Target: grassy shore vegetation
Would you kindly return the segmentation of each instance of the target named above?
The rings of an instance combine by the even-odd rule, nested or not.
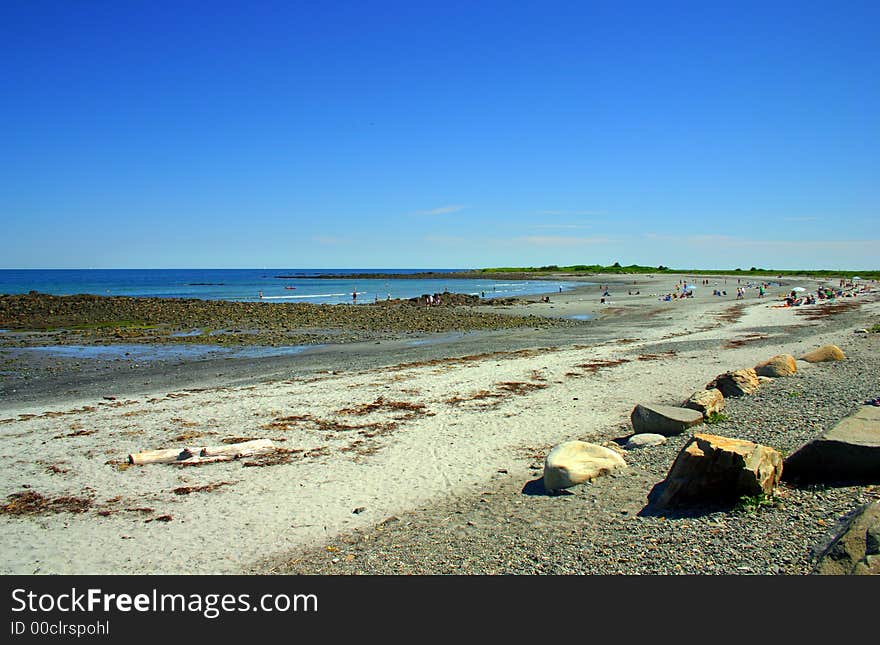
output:
[[[639,265],[624,265],[616,263],[606,266],[596,264],[563,266],[551,265],[539,267],[500,267],[479,269],[480,273],[487,274],[498,273],[576,273],[615,274],[683,274],[763,276],[775,277],[786,276],[803,276],[821,278],[845,278],[880,279],[880,270],[859,271],[855,270],[806,270],[782,270],[753,267],[746,269],[738,268],[727,270],[685,269],[676,269],[662,265],[655,267]]]

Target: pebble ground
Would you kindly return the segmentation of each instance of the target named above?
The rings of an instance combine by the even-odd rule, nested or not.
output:
[[[684,575],[806,575],[812,572],[816,559],[846,516],[861,505],[880,500],[880,485],[797,488],[783,482],[772,499],[725,509],[704,509],[678,514],[661,514],[650,509],[646,499],[653,486],[661,482],[690,435],[680,435],[662,445],[626,452],[627,470],[569,490],[568,494],[549,496],[542,493],[540,455],[531,464],[534,480],[518,481],[502,471],[484,490],[387,519],[369,529],[359,530],[270,566],[273,573],[314,574],[420,575],[437,574],[518,575],[552,574]],[[753,395],[727,401],[725,421],[702,427],[700,431],[757,442],[789,454],[880,394],[880,334],[856,335],[842,346],[848,360],[805,366],[794,376],[772,380]],[[624,424],[600,440],[623,443],[630,432]]]

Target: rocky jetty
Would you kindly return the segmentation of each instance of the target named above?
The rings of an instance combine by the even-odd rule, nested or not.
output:
[[[234,344],[251,345],[281,345],[333,343],[396,337],[400,334],[575,326],[577,322],[558,318],[504,315],[475,310],[481,299],[465,294],[442,294],[441,305],[426,307],[419,299],[383,301],[366,305],[244,302],[86,295],[56,296],[33,292],[25,295],[0,295],[0,328],[10,330],[0,338],[5,346],[52,344],[86,344],[96,342]],[[19,332],[30,332],[22,339]]]

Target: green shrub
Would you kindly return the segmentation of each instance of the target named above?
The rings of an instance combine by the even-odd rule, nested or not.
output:
[[[776,507],[780,501],[772,494],[761,493],[753,496],[741,496],[736,509],[741,512],[751,513],[755,513],[764,508]]]

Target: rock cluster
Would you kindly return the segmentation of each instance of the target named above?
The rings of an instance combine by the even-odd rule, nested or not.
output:
[[[88,344],[107,340],[140,343],[178,343],[264,345],[289,345],[360,341],[409,333],[435,333],[451,331],[576,326],[577,321],[539,316],[511,316],[475,310],[480,298],[463,294],[443,294],[444,305],[428,307],[404,300],[382,301],[365,305],[212,301],[208,300],[85,295],[59,296],[31,293],[19,295],[0,295],[0,328],[12,331],[43,331],[48,344]],[[0,342],[10,346],[16,342],[16,333],[7,333],[0,336]],[[23,341],[30,345],[41,344],[38,336],[30,332]],[[171,334],[194,331],[199,333],[176,336]]]
[[[772,447],[735,438],[697,432],[679,453],[664,479],[649,495],[650,504],[657,508],[732,505],[744,498],[772,496],[785,471],[788,478],[812,482],[880,481],[880,407],[867,407],[842,421],[820,438],[804,446],[784,462],[779,452]],[[696,392],[680,407],[656,404],[640,403],[631,411],[630,420],[634,432],[625,445],[627,451],[661,445],[668,437],[682,434],[724,408],[725,396],[741,397],[756,392],[762,382],[797,374],[796,360],[789,354],[778,354],[752,368],[724,372],[709,383],[707,389]],[[575,441],[557,445],[546,458],[544,470],[544,485],[549,492],[591,480],[624,464],[620,456],[599,446]],[[840,350],[832,346],[826,346],[806,356],[836,356]]]

